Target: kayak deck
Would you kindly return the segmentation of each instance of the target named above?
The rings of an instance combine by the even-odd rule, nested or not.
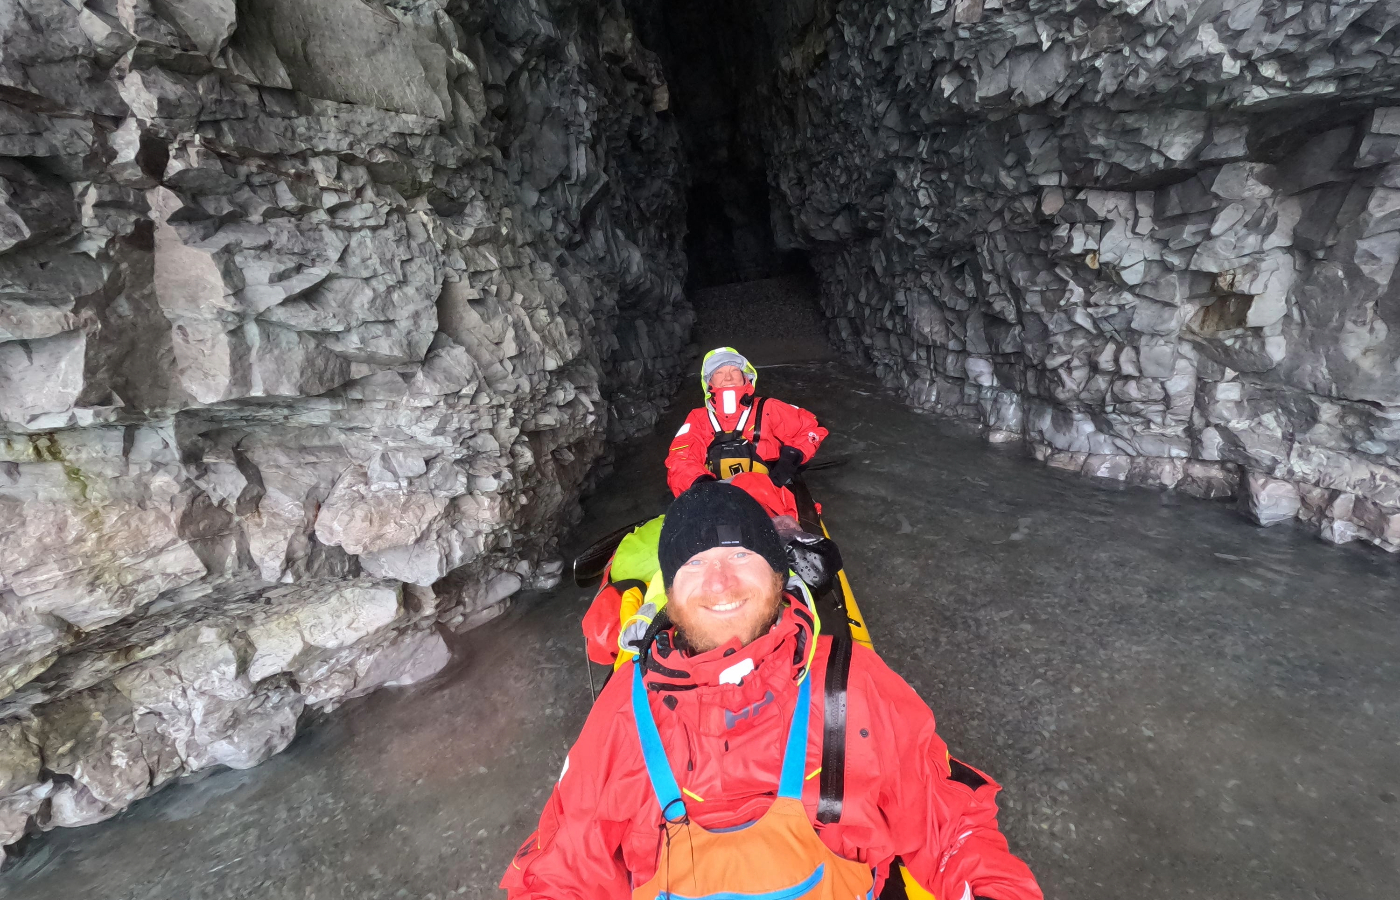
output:
[[[824,630],[844,620],[854,641],[873,650],[873,644],[857,601],[843,567],[837,574],[837,584],[813,596]],[[818,533],[833,540],[805,481],[799,475],[793,479],[790,487],[798,507],[800,526],[811,533]]]

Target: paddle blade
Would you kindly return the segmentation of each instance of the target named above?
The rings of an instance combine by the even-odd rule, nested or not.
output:
[[[573,564],[573,576],[576,586],[583,588],[589,587],[599,580],[620,543],[632,531],[649,520],[644,518],[614,531],[595,542],[575,558]]]

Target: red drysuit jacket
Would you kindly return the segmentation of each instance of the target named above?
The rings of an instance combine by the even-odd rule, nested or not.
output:
[[[876,893],[897,855],[916,879],[939,898],[987,897],[996,900],[1041,900],[1042,894],[1028,867],[1011,853],[996,824],[998,784],[957,762],[957,777],[928,705],[871,651],[854,645],[848,687],[844,809],[840,822],[816,826],[823,843],[843,857],[868,863],[877,874]],[[659,639],[656,652],[669,677],[649,669],[647,684],[673,686],[647,691],[659,733],[693,822],[711,830],[754,821],[767,810],[776,792],[788,723],[797,699],[797,676],[811,632],[805,616],[789,609],[769,633],[743,649],[737,642],[691,658]],[[645,766],[629,702],[636,665],[627,665],[611,679],[599,697],[566,761],[537,829],[521,847],[500,883],[512,900],[628,900],[632,885],[645,883],[655,872],[662,840],[662,817]],[[806,769],[811,774],[821,765],[824,712],[821,691],[831,639],[822,636],[810,676],[813,680]],[[738,684],[720,684],[720,674],[750,658],[757,667]],[[803,801],[814,824],[820,778],[808,777]]]
[[[781,447],[785,445],[800,450],[804,464],[812,459],[828,432],[808,410],[768,397],[764,402],[762,421],[758,429],[760,438],[756,449],[759,457],[765,461],[775,461],[779,458]],[[673,440],[666,460],[668,484],[674,496],[678,496],[691,486],[697,478],[710,473],[706,465],[707,452],[715,434],[707,409],[701,406],[691,412]],[[753,424],[745,428],[745,437],[752,438]]]

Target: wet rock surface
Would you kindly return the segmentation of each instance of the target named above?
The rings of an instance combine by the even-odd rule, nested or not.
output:
[[[441,628],[462,630],[493,616],[513,593],[558,583],[557,531],[577,516],[576,497],[606,442],[649,429],[675,389],[692,316],[683,295],[681,160],[661,69],[620,8],[581,3],[313,0],[188,3],[18,0],[0,18],[0,603],[0,845],[33,830],[98,822],[175,778],[214,766],[249,767],[287,746],[304,711],[325,710],[377,687],[421,681],[448,660]]]
[[[809,278],[781,277],[726,285],[692,292],[690,296],[699,315],[693,334],[693,343],[705,352],[716,347],[731,345],[752,359],[761,372],[769,366],[836,358],[836,353],[826,337],[825,321],[816,299],[814,282]],[[688,379],[682,385],[679,403],[685,405],[688,391],[698,390],[698,380]],[[759,384],[760,392],[767,391],[762,379]]]
[[[985,769],[1003,784],[1001,825],[1053,898],[1101,900],[1195,896],[1237,900],[1315,893],[1366,900],[1389,900],[1400,842],[1400,750],[1393,739],[1400,689],[1393,563],[1359,547],[1331,548],[1294,526],[1260,531],[1225,504],[1045,470],[1015,447],[989,447],[963,426],[909,413],[902,397],[841,363],[763,368],[766,390],[815,410],[833,432],[821,455],[849,463],[810,475],[882,656],[928,700],[954,753]],[[355,699],[256,770],[221,772],[175,787],[92,829],[41,834],[0,881],[0,892],[35,900],[88,895],[128,898],[339,897],[494,898],[499,875],[534,824],[590,705],[578,624],[590,595],[569,586],[527,597],[504,617],[451,642],[455,660],[425,685]],[[662,457],[687,404],[678,402],[656,437],[618,456],[619,471],[589,499],[575,546],[651,512],[665,500]]]
[[[761,110],[780,246],[806,248],[819,275],[834,338],[920,407],[979,422],[992,442],[1024,439],[1053,467],[1140,484],[1169,485],[1207,497],[1236,494],[1261,524],[1298,518],[1337,544],[1360,539],[1394,552],[1400,518],[1400,345],[1395,342],[1400,192],[1400,8],[1390,2],[1071,3],[896,0],[890,3],[785,3],[749,13],[748,26],[768,29],[774,59],[770,102]]]

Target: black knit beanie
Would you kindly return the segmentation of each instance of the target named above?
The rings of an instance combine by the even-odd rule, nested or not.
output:
[[[771,520],[761,505],[741,489],[729,484],[713,481],[701,481],[675,499],[667,512],[659,539],[658,556],[666,586],[671,585],[678,569],[697,553],[721,546],[740,546],[762,556],[774,571],[786,575],[788,568],[786,554]]]

